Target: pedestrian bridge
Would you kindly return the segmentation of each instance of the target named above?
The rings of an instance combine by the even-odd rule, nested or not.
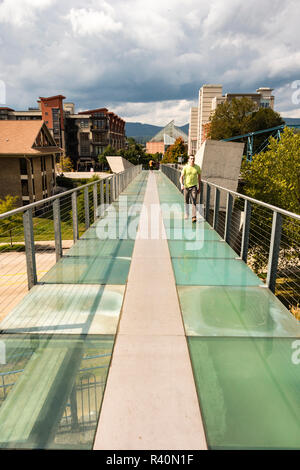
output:
[[[183,196],[164,171],[140,171],[103,190],[98,198],[94,192],[94,221],[90,224],[87,209],[85,230],[80,234],[73,203],[74,244],[62,254],[61,233],[54,214],[57,262],[38,279],[35,272],[33,231],[25,227],[25,233],[29,291],[0,322],[0,449],[107,449],[123,450],[140,449],[165,450],[244,449],[300,449],[300,324],[264,281],[253,272],[244,260],[216,230],[216,219],[209,225],[209,200],[205,214],[199,214],[196,225],[183,218]],[[274,230],[269,279],[274,275],[276,235]],[[247,226],[242,237],[244,254],[247,241]],[[225,218],[225,231],[230,222]]]

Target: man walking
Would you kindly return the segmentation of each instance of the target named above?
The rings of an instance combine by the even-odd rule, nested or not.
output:
[[[185,212],[185,219],[187,219],[189,215],[189,205],[191,199],[192,209],[192,222],[195,223],[196,221],[196,214],[197,194],[200,193],[201,181],[201,170],[199,166],[195,164],[195,157],[190,155],[189,159],[188,164],[183,167],[180,178],[181,188],[184,192]]]

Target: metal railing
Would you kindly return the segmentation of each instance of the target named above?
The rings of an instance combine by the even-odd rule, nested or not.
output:
[[[300,320],[300,223],[300,215],[285,210],[241,194],[205,180],[201,181],[200,203],[204,206],[205,219],[234,250],[240,259],[247,263],[256,274],[261,278],[264,283],[296,317]],[[180,170],[171,165],[161,165],[161,170],[174,184],[180,191]]]
[[[63,255],[65,250],[71,247],[98,217],[99,207],[104,207],[112,203],[141,170],[141,165],[130,168],[121,173],[108,176],[38,201],[0,214],[0,319],[10,311],[26,293],[28,289],[32,288],[39,280]]]

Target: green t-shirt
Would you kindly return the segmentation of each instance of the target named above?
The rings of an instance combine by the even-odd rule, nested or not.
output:
[[[194,167],[188,164],[183,168],[182,173],[183,177],[184,175],[184,186],[187,188],[198,185],[198,175],[202,174],[201,173],[201,170],[199,166],[195,164]]]

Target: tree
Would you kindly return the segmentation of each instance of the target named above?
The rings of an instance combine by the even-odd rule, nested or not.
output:
[[[161,162],[162,163],[178,163],[179,159],[179,157],[182,157],[184,162],[187,158],[187,154],[186,147],[182,138],[178,137],[173,145],[169,146],[165,153]]]
[[[12,235],[13,231],[14,231],[22,226],[22,217],[20,213],[15,215],[11,216],[1,220],[0,223],[0,232],[2,236],[6,236],[9,232],[11,246],[13,246],[13,242]],[[7,195],[2,201],[0,198],[0,213],[4,213],[12,210],[16,208],[17,204],[18,196]]]
[[[218,105],[215,112],[211,118],[211,125],[208,132],[211,139],[218,140],[224,139],[248,133],[250,120],[253,112],[255,111],[255,102],[249,98],[244,97],[242,98],[233,98],[232,101],[226,101]]]
[[[300,134],[294,133],[290,128],[285,128],[279,141],[271,137],[269,146],[267,151],[254,155],[252,162],[244,162],[242,169],[242,177],[246,183],[244,190],[247,195],[295,213],[300,213]]]
[[[218,140],[224,139],[257,131],[275,127],[276,127],[285,123],[279,114],[270,108],[260,108],[258,111],[254,102],[249,98],[244,97],[240,99],[236,98],[229,102],[226,101],[218,106],[214,114],[211,119],[210,126],[208,130],[208,136],[213,139]],[[267,133],[261,135],[255,136],[254,143],[254,152],[258,150],[261,146],[272,133]],[[243,141],[246,142],[246,138],[244,138]]]
[[[61,171],[69,172],[73,170],[73,164],[70,158],[65,156],[62,156],[60,160]]]
[[[127,139],[127,144],[128,144],[126,149],[121,149],[119,153],[120,155],[131,163],[135,165],[142,164],[147,164],[150,158],[149,157],[145,152],[143,145],[136,142],[134,138],[131,137]]]

